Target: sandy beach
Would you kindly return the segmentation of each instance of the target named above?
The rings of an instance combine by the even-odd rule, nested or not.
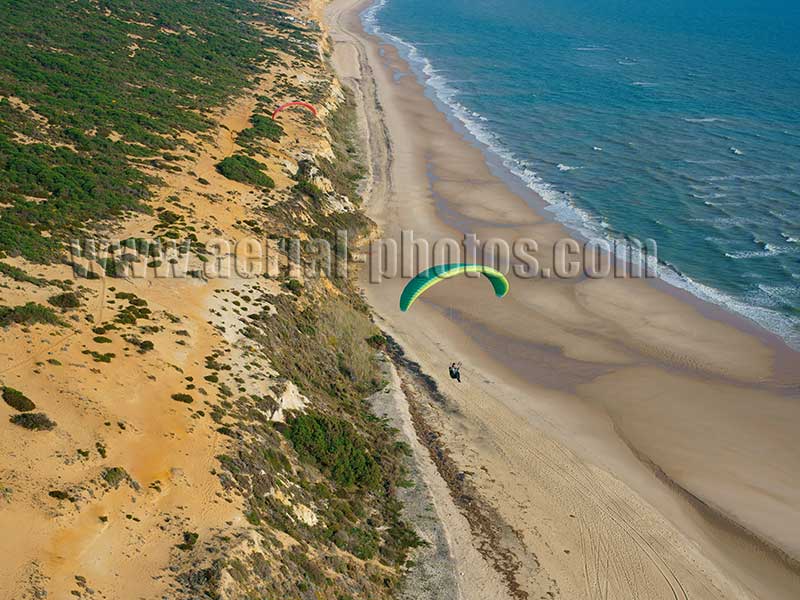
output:
[[[499,301],[481,279],[455,279],[432,289],[406,314],[396,304],[405,279],[393,278],[372,285],[364,275],[363,287],[380,325],[437,384],[444,402],[420,400],[418,408],[496,520],[498,535],[487,545],[474,525],[444,515],[462,598],[797,598],[800,594],[800,449],[795,436],[800,421],[798,356],[779,340],[742,320],[657,282],[629,279],[511,279],[511,293]],[[366,211],[380,226],[383,239],[398,239],[403,229],[431,242],[475,232],[480,240],[535,238],[545,268],[554,242],[571,234],[535,209],[543,203],[531,192],[507,180],[435,105],[394,48],[364,33],[357,14],[369,4],[355,0],[336,0],[326,10],[326,23],[333,41],[333,62],[339,76],[355,92],[370,165]],[[457,385],[446,376],[448,363],[463,360],[463,384]],[[446,488],[430,484],[440,518],[447,505]],[[466,538],[479,550],[471,553],[462,547]]]

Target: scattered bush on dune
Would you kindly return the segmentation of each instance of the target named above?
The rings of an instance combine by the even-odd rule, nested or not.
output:
[[[44,413],[26,413],[14,415],[10,418],[10,422],[30,430],[43,431],[48,431],[54,429],[56,425],[56,423],[48,418]]]
[[[4,306],[0,306],[0,326],[6,327],[12,324],[20,324],[25,325],[39,323],[49,324],[53,325],[66,326],[66,323],[62,320],[49,308],[34,302],[29,302],[24,305],[14,307]]]
[[[187,532],[189,531],[183,533],[183,542],[175,546],[182,550],[187,551],[191,550],[195,545],[199,538],[199,534],[194,532]]]
[[[217,170],[225,177],[234,181],[250,184],[255,186],[269,189],[274,187],[274,181],[267,175],[262,170],[265,166],[254,159],[245,155],[237,154],[225,158],[221,162],[216,165]]]
[[[73,292],[65,292],[48,298],[48,303],[59,308],[66,309],[72,309],[80,307],[80,301],[77,295]]]
[[[102,353],[92,350],[87,349],[82,351],[83,354],[90,355],[92,356],[95,362],[110,363],[112,359],[116,356],[114,353]]]
[[[182,393],[176,393],[171,395],[171,398],[176,401],[189,404],[193,403],[194,399],[190,394]]]
[[[19,412],[30,412],[36,408],[35,404],[20,391],[10,387],[4,386],[2,390],[2,395],[4,402]]]
[[[0,261],[0,273],[9,277],[18,282],[23,282],[30,283],[38,287],[44,286],[48,284],[47,280],[37,277],[31,276],[21,269]]]
[[[141,340],[138,336],[134,335],[122,335],[123,339],[137,348],[137,351],[142,354],[154,349],[154,343],[149,340]]]
[[[67,492],[60,490],[53,490],[48,492],[48,496],[58,500],[67,500],[74,501],[75,499],[70,496]]]
[[[237,144],[246,148],[250,147],[262,138],[277,142],[285,134],[282,126],[271,118],[263,115],[254,114],[251,118],[251,127],[241,131],[237,137]]]
[[[125,469],[118,467],[105,468],[101,475],[104,481],[111,487],[116,487],[122,482],[130,479],[130,477]]]

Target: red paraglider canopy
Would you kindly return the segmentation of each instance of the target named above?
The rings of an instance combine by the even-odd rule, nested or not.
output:
[[[279,113],[285,109],[292,106],[301,106],[311,111],[314,116],[317,117],[317,112],[314,106],[308,103],[301,101],[292,101],[284,104],[278,107],[272,114],[273,121]]]

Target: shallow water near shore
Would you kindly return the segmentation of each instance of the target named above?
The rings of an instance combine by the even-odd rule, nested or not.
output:
[[[783,337],[792,347],[800,347],[800,214],[797,199],[800,192],[800,130],[796,129],[800,110],[800,46],[794,34],[800,24],[800,11],[782,3],[712,2],[698,11],[677,0],[658,7],[635,3],[521,2],[494,3],[442,1],[432,5],[416,0],[382,0],[362,14],[366,29],[392,41],[426,85],[430,95],[513,174],[545,199],[554,217],[586,236],[651,238],[657,241],[661,277],[669,283],[747,317]]]

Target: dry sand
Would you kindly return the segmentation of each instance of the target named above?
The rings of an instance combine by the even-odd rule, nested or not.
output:
[[[405,314],[396,305],[404,280],[395,278],[376,285],[364,280],[364,288],[381,324],[438,383],[447,404],[423,403],[427,420],[440,434],[453,458],[511,534],[500,538],[495,547],[512,551],[518,562],[513,574],[489,589],[471,590],[468,574],[485,568],[462,552],[459,585],[463,597],[667,598],[800,598],[800,477],[798,356],[778,340],[747,323],[659,284],[642,280],[511,280],[511,294],[501,301],[494,298],[484,281],[462,278],[433,288]],[[533,210],[541,200],[497,177],[479,148],[466,142],[435,106],[393,47],[363,33],[357,15],[367,4],[354,0],[335,0],[326,13],[334,49],[333,62],[342,80],[355,90],[370,160],[367,212],[381,225],[383,238],[397,238],[403,228],[431,242],[446,236],[459,240],[467,230],[482,239],[531,237],[538,241],[541,255],[567,231]],[[454,384],[444,375],[451,360],[463,360],[464,384]],[[463,524],[451,523],[450,539],[463,539]]]

